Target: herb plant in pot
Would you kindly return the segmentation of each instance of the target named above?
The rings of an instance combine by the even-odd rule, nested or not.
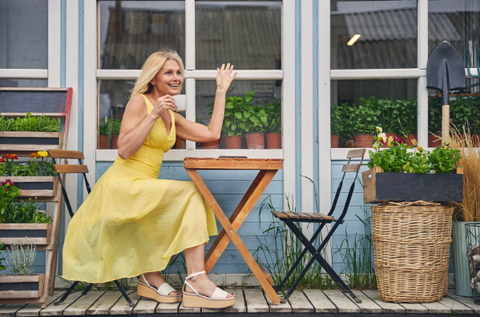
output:
[[[241,128],[246,132],[245,136],[248,149],[265,149],[265,125],[267,124],[267,120],[268,116],[267,112],[263,106],[246,105],[244,109],[243,116],[244,116],[243,121],[239,124]]]
[[[267,132],[266,136],[267,144],[267,149],[281,149],[281,100],[275,98],[273,102],[265,106],[265,110],[267,110],[268,118],[268,122],[266,126],[266,130]]]
[[[345,121],[346,119],[342,110],[350,106],[348,104],[344,104],[338,105],[335,104],[331,106],[331,148],[339,148],[339,143],[340,137],[344,137],[342,133],[344,129]]]
[[[101,149],[107,149],[109,148],[108,123],[108,119],[106,116],[105,119],[100,121],[99,128],[99,141],[98,148]]]
[[[107,129],[109,137],[110,135],[111,141],[111,148],[114,149],[118,149],[118,137],[120,132],[121,124],[121,119],[116,118],[112,118],[108,121],[107,125]]]
[[[367,148],[372,147],[374,137],[371,131],[375,131],[375,129],[379,124],[379,117],[381,113],[377,106],[376,100],[373,96],[368,99],[362,98],[358,99],[363,102],[363,105],[359,105],[357,108],[353,109],[355,114],[354,118],[356,119],[355,134],[355,147],[360,148]]]
[[[244,115],[244,109],[246,105],[252,105],[252,98],[256,92],[248,92],[245,97],[232,96],[228,96],[226,99],[224,121],[222,129],[222,133],[225,140],[225,149],[240,149],[242,146],[242,133],[244,132],[240,126],[246,119]]]
[[[396,101],[400,106],[398,109],[398,114],[397,118],[398,124],[398,130],[401,136],[405,142],[407,146],[414,146],[413,140],[417,140],[416,128],[417,124],[417,104],[416,100],[398,100]]]
[[[391,98],[383,99],[377,99],[376,101],[374,97],[370,97],[369,100],[376,103],[376,107],[380,112],[380,123],[383,128],[387,138],[392,137],[394,138],[398,136],[396,132],[398,129],[398,121],[397,119],[399,115],[400,111],[400,104],[391,100]],[[384,147],[388,147],[388,141],[383,144]]]

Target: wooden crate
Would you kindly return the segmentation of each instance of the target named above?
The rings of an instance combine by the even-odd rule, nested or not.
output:
[[[58,184],[58,178],[54,176],[8,176],[4,177],[0,177],[0,182],[4,182],[9,178],[14,184],[17,187],[21,190],[20,197],[52,197],[56,195],[57,188]]]
[[[40,298],[43,293],[45,278],[45,274],[31,274],[33,275],[17,276],[13,275],[5,276],[0,276],[0,298],[3,299],[33,298]]]
[[[380,203],[390,201],[413,201],[446,202],[450,201],[457,202],[463,201],[463,169],[457,169],[457,174],[425,174],[403,173],[383,173],[380,167],[376,167],[362,173],[364,203]]]
[[[5,245],[18,244],[25,244],[46,245],[50,244],[52,228],[52,224],[22,223],[0,223],[0,244],[4,243]]]
[[[4,131],[0,133],[0,153],[20,154],[19,152],[27,154],[41,150],[58,149],[63,148],[64,134],[60,132],[40,132],[18,131]]]

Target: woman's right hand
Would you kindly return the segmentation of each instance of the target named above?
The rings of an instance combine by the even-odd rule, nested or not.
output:
[[[165,95],[163,96],[158,98],[154,106],[154,108],[151,112],[150,115],[154,116],[156,119],[160,118],[163,113],[167,110],[171,110],[175,111],[176,110],[176,106],[173,97],[169,95]]]

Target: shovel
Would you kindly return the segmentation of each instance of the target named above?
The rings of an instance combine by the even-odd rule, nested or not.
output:
[[[442,41],[432,52],[429,57],[427,64],[426,77],[427,75],[427,88],[440,90],[442,93],[442,142],[449,142],[449,123],[450,119],[449,96],[449,90],[461,89],[465,87],[465,71],[464,64],[457,50],[447,41]]]

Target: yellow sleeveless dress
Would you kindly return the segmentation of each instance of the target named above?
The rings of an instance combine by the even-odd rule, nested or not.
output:
[[[68,227],[63,248],[63,277],[68,280],[101,283],[128,277],[134,277],[146,272],[161,271],[166,267],[171,257],[188,248],[208,243],[209,236],[218,234],[214,214],[201,196],[193,182],[157,179],[164,155],[174,144],[176,139],[175,114],[170,110],[172,122],[171,130],[169,136],[162,120],[157,121],[141,147],[135,154],[126,160],[117,157],[114,163],[97,182],[93,189],[72,219]],[[149,100],[144,96],[149,114],[153,108]]]

